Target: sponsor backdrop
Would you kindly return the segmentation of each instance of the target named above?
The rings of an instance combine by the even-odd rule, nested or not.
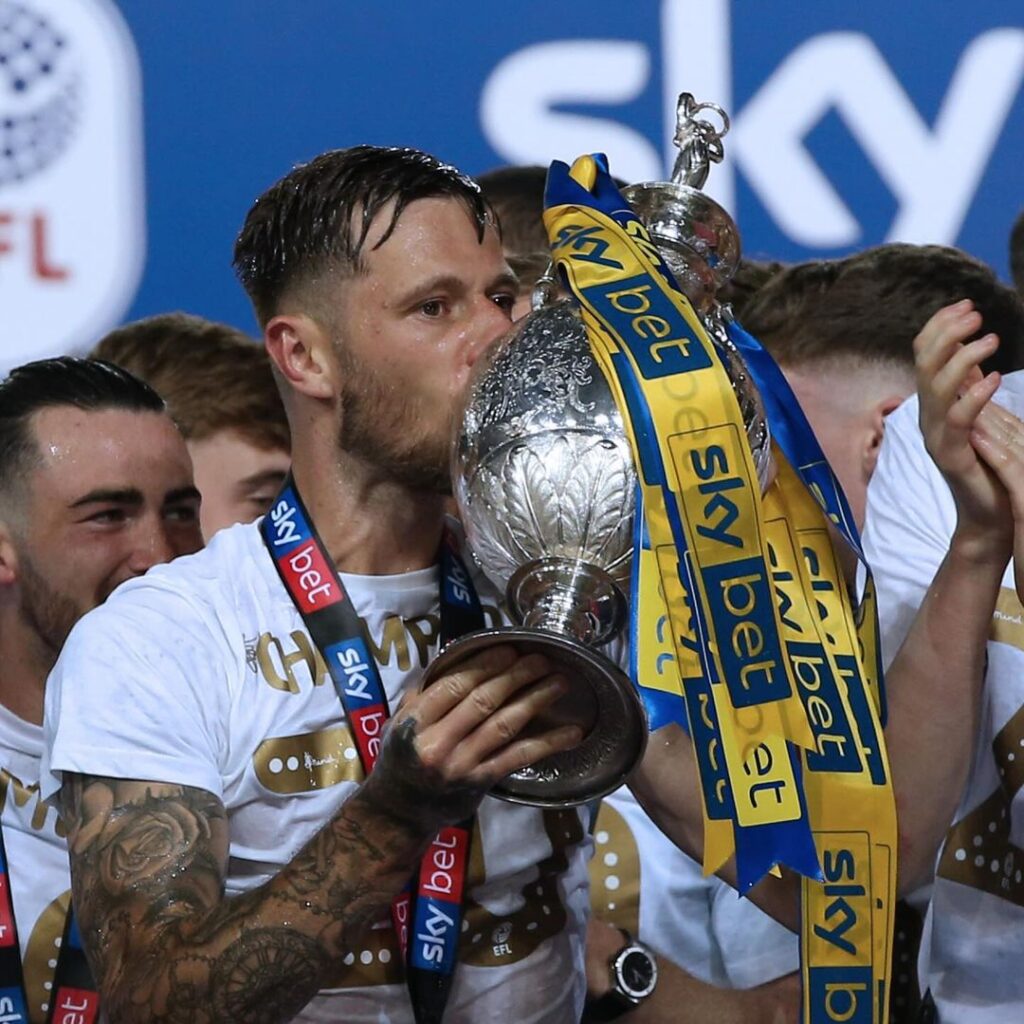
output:
[[[632,180],[663,177],[670,164],[675,98],[682,89],[723,105],[733,117],[726,164],[713,170],[708,188],[735,214],[749,254],[790,259],[837,255],[888,239],[955,243],[991,263],[1005,278],[1009,227],[1024,203],[1024,9],[1018,0],[936,3],[932,0],[772,0],[665,0],[495,3],[483,0],[379,0],[375,4],[321,0],[0,0],[0,368],[40,354],[78,349],[123,319],[180,308],[254,329],[251,314],[229,268],[231,242],[252,199],[291,165],[324,149],[363,141],[424,147],[475,173],[506,162],[545,162],[603,148],[617,174]]]

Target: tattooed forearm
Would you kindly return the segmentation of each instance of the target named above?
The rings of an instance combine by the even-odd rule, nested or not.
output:
[[[289,1021],[322,987],[329,970],[364,927],[386,916],[391,899],[405,882],[430,836],[375,810],[372,795],[361,789],[277,876],[251,892],[231,899],[223,895],[228,846],[226,813],[220,801],[198,789],[68,774],[61,793],[62,813],[68,828],[75,904],[86,946],[111,1021],[268,1022]]]
[[[470,816],[484,793],[482,788],[448,780],[423,765],[417,753],[415,720],[410,717],[396,723],[386,736],[374,772],[332,819],[272,880],[240,897],[225,898],[224,885],[229,845],[226,813],[221,801],[203,790],[181,786],[67,774],[60,794],[71,856],[74,900],[85,944],[111,1022],[235,1024],[288,1021],[313,997],[363,928],[386,917],[391,900],[406,882],[428,842],[440,826]]]

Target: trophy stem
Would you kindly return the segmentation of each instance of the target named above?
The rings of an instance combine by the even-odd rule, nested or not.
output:
[[[589,563],[561,557],[550,557],[523,565],[510,579],[507,594],[513,614],[525,627],[543,630],[571,638],[587,646],[599,646],[608,642],[618,634],[625,620],[626,601],[621,591],[607,572]]]

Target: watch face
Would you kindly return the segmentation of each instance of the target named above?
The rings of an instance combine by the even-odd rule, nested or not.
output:
[[[618,972],[623,987],[629,996],[639,999],[645,997],[652,991],[656,980],[656,966],[652,957],[642,949],[633,948],[626,951],[618,966]]]

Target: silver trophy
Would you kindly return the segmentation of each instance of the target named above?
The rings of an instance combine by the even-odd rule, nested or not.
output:
[[[632,557],[636,480],[630,444],[610,388],[592,355],[586,331],[572,301],[554,301],[553,277],[546,275],[535,293],[535,309],[476,364],[453,454],[452,482],[471,553],[490,580],[505,592],[509,610],[520,626],[471,634],[448,645],[428,671],[424,686],[476,650],[498,643],[512,643],[521,651],[542,651],[570,683],[570,690],[537,725],[570,722],[582,725],[585,737],[577,747],[507,776],[492,792],[506,800],[542,806],[571,806],[595,799],[619,787],[642,756],[648,735],[643,703],[621,667],[623,645],[602,654],[624,632]],[[739,236],[729,214],[700,191],[710,163],[720,161],[728,120],[719,108],[680,98],[676,142],[680,149],[672,181],[636,184],[624,192],[719,347],[739,401],[762,486],[770,473],[769,435],[761,401],[725,331],[724,311],[714,295],[733,273],[739,260]],[[707,109],[723,120],[719,129],[696,115]]]

